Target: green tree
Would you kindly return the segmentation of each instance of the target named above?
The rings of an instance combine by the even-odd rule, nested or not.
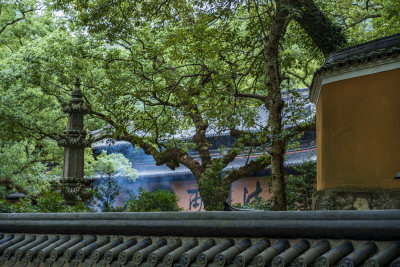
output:
[[[9,194],[16,191],[26,194],[36,194],[50,186],[50,182],[55,178],[54,176],[46,173],[50,169],[46,165],[50,163],[58,162],[61,158],[61,154],[54,153],[59,150],[53,142],[41,142],[39,147],[37,143],[33,141],[7,141],[5,142],[0,140],[0,198],[4,198]]]
[[[57,146],[56,140],[61,132],[65,129],[67,121],[66,116],[62,111],[61,100],[66,102],[68,98],[67,93],[59,99],[57,94],[51,96],[52,92],[43,90],[39,87],[30,86],[30,81],[35,79],[34,74],[30,73],[26,76],[24,70],[27,65],[12,66],[8,64],[16,55],[55,31],[63,32],[65,28],[61,23],[57,23],[54,15],[46,6],[43,1],[29,0],[21,0],[17,1],[1,1],[0,6],[0,65],[4,71],[0,77],[0,126],[2,130],[0,134],[0,198],[14,191],[18,191],[27,194],[36,194],[49,188],[51,181],[56,180],[62,175],[63,157],[63,149]],[[17,84],[12,80],[8,79],[11,73],[25,81]],[[85,153],[86,163],[92,160],[91,150],[87,149]],[[89,129],[98,129],[101,125],[90,126],[92,120],[86,120]],[[90,164],[85,164],[85,174],[91,175]],[[52,81],[48,83],[57,86]]]
[[[286,65],[280,56],[282,44],[285,49],[286,57],[294,57],[289,53],[291,46],[284,46],[284,36],[291,21],[296,20],[325,55],[345,43],[345,39],[339,27],[330,22],[312,1],[305,3],[298,1],[278,1],[262,5],[256,2],[231,2],[219,1],[188,3],[176,0],[166,5],[123,1],[115,7],[107,8],[105,1],[57,1],[58,5],[69,4],[77,11],[76,24],[84,25],[91,34],[105,37],[111,42],[127,49],[127,54],[131,53],[134,64],[138,64],[138,74],[144,78],[140,84],[142,88],[136,90],[139,94],[125,91],[127,95],[143,101],[150,112],[151,125],[160,124],[154,114],[164,114],[160,120],[163,127],[154,127],[157,132],[153,136],[157,137],[151,144],[126,129],[128,120],[122,125],[112,120],[111,125],[116,129],[112,136],[140,145],[148,154],[152,154],[158,164],[166,163],[169,167],[174,168],[182,164],[189,168],[197,179],[199,187],[206,209],[217,209],[226,197],[230,183],[259,169],[264,168],[269,161],[269,157],[262,157],[237,170],[221,175],[223,169],[246,147],[264,145],[269,135],[270,142],[269,151],[271,156],[272,184],[277,209],[286,209],[285,186],[283,168],[283,160],[288,140],[302,132],[310,125],[298,125],[285,134],[282,113],[284,105],[283,96],[285,89],[287,94],[292,84],[284,82],[287,78],[282,70]],[[180,109],[180,113],[186,113],[188,122],[195,127],[196,132],[193,139],[201,158],[201,165],[178,146],[166,146],[161,150],[159,141],[161,133],[157,131],[173,125],[168,118],[173,116],[174,112],[165,114],[166,107]],[[229,128],[232,135],[240,140],[223,158],[212,163],[206,135],[211,121],[216,121]],[[269,111],[268,123],[260,129],[262,137],[250,139],[251,134],[236,130],[239,120],[254,124],[254,120],[239,115],[236,121],[227,124],[234,115],[242,113],[255,114],[242,107],[241,103],[255,107],[262,106]],[[206,188],[217,187],[216,191],[212,196]],[[101,17],[109,22],[99,24],[97,18]],[[310,23],[309,18],[315,18],[319,23]],[[146,61],[140,61],[144,58],[136,51],[142,51]],[[107,114],[102,113],[97,115],[109,118]],[[178,10],[179,16],[171,15]],[[158,113],[154,106],[162,110]],[[299,31],[298,27],[292,32]],[[298,115],[291,119],[296,120]]]
[[[40,9],[38,2],[34,0],[24,0],[22,1],[2,1],[0,4],[0,11],[1,9],[0,18],[0,34],[2,37],[2,41],[11,35],[16,39],[20,40],[20,44],[24,41],[20,38],[24,35],[21,31],[21,27],[18,26],[22,25],[27,26],[27,21],[29,21],[36,11]],[[7,46],[12,51],[14,51],[10,42],[0,42],[3,45]]]
[[[120,187],[116,180],[117,176],[132,180],[136,180],[137,176],[137,172],[132,167],[132,165],[127,158],[125,158],[123,154],[115,153],[107,155],[107,151],[103,151],[97,158],[93,163],[94,172],[98,174],[102,180],[101,184],[97,188],[98,194],[96,194],[96,198],[100,201],[100,205],[103,211],[113,211],[113,204],[115,199],[119,194]]]
[[[67,99],[75,77],[80,76],[84,84],[84,92],[91,107],[91,115],[88,119],[89,130],[109,124],[93,141],[104,138],[129,141],[154,157],[158,165],[165,164],[173,169],[182,164],[189,168],[197,180],[207,210],[220,209],[230,183],[259,169],[271,164],[275,209],[287,209],[283,168],[283,159],[288,142],[308,127],[313,126],[313,122],[300,120],[304,115],[300,108],[303,104],[294,89],[301,84],[308,85],[315,67],[323,61],[325,55],[345,43],[341,28],[348,34],[359,34],[360,38],[349,38],[351,43],[360,41],[373,31],[382,36],[388,32],[378,21],[392,20],[395,26],[397,5],[393,10],[382,2],[374,1],[374,8],[367,3],[368,8],[355,1],[345,1],[353,18],[344,20],[350,27],[343,25],[340,5],[332,1],[270,1],[263,3],[256,1],[171,1],[160,3],[156,1],[120,1],[114,5],[105,0],[59,0],[53,2],[55,8],[62,8],[72,19],[68,25],[69,31],[59,28],[46,36],[38,38],[1,62],[0,84],[14,101],[3,101],[10,111],[14,104],[33,103],[32,108],[40,104],[54,111]],[[52,133],[59,131],[49,123],[66,118],[53,113],[50,117],[40,118],[40,114],[34,109],[22,115],[23,120],[13,118],[14,112],[5,113],[17,124],[9,126],[9,132]],[[234,147],[212,162],[210,143],[206,136],[207,131],[217,134],[228,132],[237,138]],[[236,170],[225,172],[224,168],[238,155],[260,148],[266,148],[271,158],[266,154],[255,161],[249,160],[245,166]],[[261,124],[257,117],[259,107],[269,110],[269,118]],[[38,99],[21,97],[22,88],[39,95]],[[362,16],[373,9],[381,14],[362,20]],[[188,151],[195,147],[200,153],[200,162]],[[213,187],[218,194],[211,196],[203,188]],[[38,126],[34,118],[39,118],[42,123]],[[284,113],[284,106],[293,111]],[[370,31],[355,30],[357,26]],[[250,133],[241,130],[252,128]]]
[[[12,72],[5,73],[10,89],[24,84],[48,95],[52,100],[61,102],[65,101],[68,90],[63,91],[58,87],[68,88],[73,77],[81,73],[85,94],[92,109],[91,115],[108,123],[112,126],[97,134],[93,141],[111,137],[118,140],[126,140],[141,147],[148,153],[153,155],[158,165],[165,164],[174,169],[181,164],[187,166],[199,181],[206,169],[211,163],[211,153],[210,144],[206,137],[206,132],[214,117],[222,122],[229,121],[224,118],[218,118],[219,112],[215,112],[209,108],[211,104],[224,108],[222,100],[209,98],[210,88],[206,91],[202,85],[197,82],[186,90],[171,93],[171,100],[166,102],[161,98],[168,98],[168,92],[161,90],[164,85],[164,78],[170,80],[171,69],[166,72],[160,83],[155,80],[147,81],[143,78],[144,74],[131,69],[133,58],[119,47],[100,46],[94,41],[86,41],[84,36],[74,37],[65,32],[56,32],[33,43],[25,49],[13,55],[6,63],[8,69],[13,68],[20,69],[21,65],[26,65],[20,73]],[[227,197],[225,190],[231,182],[251,173],[257,169],[264,168],[269,158],[265,156],[256,161],[250,161],[245,168],[228,173],[222,178],[227,180],[220,184],[224,187],[216,201],[210,202],[210,209],[217,209]],[[239,153],[245,151],[245,146],[254,146],[258,144],[265,144],[265,140],[256,140],[250,134],[239,137],[234,147],[221,158],[216,161],[222,162],[218,166],[226,167]],[[203,164],[199,164],[196,158],[190,155],[188,150],[194,147],[199,149]],[[146,70],[151,75],[154,59],[145,58]],[[194,136],[194,141],[182,140],[182,136]],[[221,132],[222,128],[215,121],[216,131]],[[187,97],[187,91],[193,91],[191,99]],[[128,84],[137,84],[133,90]],[[146,86],[150,86],[151,91],[147,92]],[[233,124],[241,119],[234,118]],[[35,77],[28,81],[26,77]],[[143,51],[142,56],[149,52]],[[57,82],[60,86],[53,86]],[[208,198],[204,196],[206,204]],[[248,113],[255,114],[254,110]],[[155,37],[153,41],[160,39]],[[189,79],[186,83],[192,83]],[[197,104],[203,102],[203,106]],[[235,111],[231,110],[230,115]],[[161,48],[161,44],[156,45]],[[119,61],[116,57],[121,57]],[[194,129],[194,133],[189,130]]]
[[[1,184],[0,196],[3,198],[8,194],[14,191],[18,191],[27,194],[31,192],[36,192],[48,186],[49,177],[45,175],[47,168],[47,164],[58,161],[60,157],[59,149],[49,140],[28,139],[23,129],[18,129],[18,123],[23,119],[14,112],[17,108],[17,103],[13,103],[13,92],[5,91],[1,90],[0,97],[0,127],[3,129],[0,133],[0,186]],[[36,18],[36,12],[41,10],[42,8],[38,2],[33,0],[22,0],[20,1],[2,1],[0,4],[0,62],[17,51],[22,47],[34,39],[44,35],[50,31],[52,23],[48,24],[49,20],[49,13],[43,15],[40,19]],[[23,97],[27,97],[27,93],[23,93]],[[15,119],[9,120],[11,116]],[[0,88],[3,88],[1,83]]]

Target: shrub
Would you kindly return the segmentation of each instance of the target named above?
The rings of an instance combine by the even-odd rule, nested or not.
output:
[[[133,212],[145,212],[168,211],[179,211],[183,210],[178,206],[178,201],[179,199],[175,193],[173,193],[166,189],[158,189],[152,192],[140,187],[138,195],[130,195],[127,202],[128,211]]]
[[[12,204],[7,203],[7,201],[5,200],[0,200],[0,213],[11,213],[16,212],[15,209]]]
[[[27,197],[16,204],[10,205],[13,212],[24,213],[46,213],[69,212],[87,212],[91,211],[83,202],[77,201],[76,206],[67,206],[63,197],[59,192],[55,191],[47,191],[40,196],[35,198]]]
[[[263,199],[261,196],[256,196],[251,202],[243,204],[243,206],[241,203],[237,203],[233,204],[233,207],[245,209],[262,210],[266,211],[270,211],[274,210],[273,207],[273,200],[272,198],[267,200]]]

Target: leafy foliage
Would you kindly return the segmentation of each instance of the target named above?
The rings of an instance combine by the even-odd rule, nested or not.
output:
[[[21,200],[15,204],[7,204],[4,200],[0,201],[0,212],[7,213],[13,212],[20,213],[46,213],[69,212],[87,212],[91,211],[83,202],[79,202],[73,207],[65,205],[65,201],[63,197],[59,192],[55,191],[46,191],[39,196],[35,197],[27,197]]]
[[[259,196],[257,196],[250,202],[243,205],[239,203],[236,203],[232,206],[244,209],[250,209],[268,211],[272,211],[274,210],[273,203],[273,199],[268,199],[266,200]]]
[[[2,199],[0,201],[0,213],[12,213],[16,212],[15,208],[13,206],[6,202],[6,200]]]
[[[47,170],[47,163],[56,162],[61,160],[61,156],[60,149],[52,142],[48,140],[45,140],[39,143],[33,141],[7,141],[5,142],[0,140],[0,197],[3,198],[7,195],[15,191],[27,194],[28,192],[37,193],[44,189],[48,188],[50,181],[55,177],[50,174],[46,174]],[[47,152],[53,151],[52,156]]]
[[[111,177],[108,177],[103,180],[102,180],[100,185],[96,188],[97,192],[96,197],[99,201],[99,205],[102,211],[107,212],[113,211],[113,204],[115,199],[119,194],[120,187],[117,182],[116,180]]]
[[[198,183],[198,187],[201,194],[207,196],[208,202],[205,202],[205,208],[207,211],[216,210],[223,210],[223,201],[227,199],[221,198],[223,196],[229,195],[230,189],[230,184],[227,180],[223,179],[224,176],[223,171],[223,167],[222,161],[214,160],[209,168],[207,168],[202,177]],[[210,202],[213,205],[209,205]]]
[[[26,55],[22,58],[18,57],[19,53],[23,53],[33,46],[53,33],[66,31],[61,21],[56,21],[54,15],[47,7],[47,2],[32,0],[23,0],[19,1],[1,1],[0,6],[0,65],[3,72],[0,76],[0,125],[0,133],[0,197],[4,198],[8,194],[15,191],[36,195],[49,189],[51,183],[62,175],[63,155],[63,149],[57,146],[56,138],[65,128],[68,116],[62,112],[61,99],[67,101],[70,90],[59,98],[60,93],[53,94],[49,91],[41,90],[43,87],[32,86],[32,81],[38,77],[35,73],[27,73],[26,68],[33,59]],[[90,149],[85,149],[85,155],[86,163],[92,161],[93,157]],[[18,58],[23,61],[28,60],[23,64],[17,66],[8,64]],[[85,174],[91,176],[90,164],[85,164]],[[90,129],[97,129],[103,125],[97,124],[91,128],[89,118],[86,123]],[[57,85],[51,79],[43,78],[50,84]],[[37,56],[42,51],[37,51],[30,56]],[[41,66],[35,66],[38,72]]]
[[[166,189],[157,189],[152,192],[143,188],[139,188],[138,194],[134,195],[130,195],[130,196],[126,204],[129,212],[146,212],[169,211],[179,211],[182,209],[178,205],[178,198],[176,194],[171,192]]]
[[[113,204],[115,199],[119,194],[120,187],[117,182],[115,175],[124,177],[127,179],[135,180],[137,177],[137,172],[132,167],[132,165],[127,158],[125,158],[123,154],[115,153],[107,155],[107,151],[103,151],[98,157],[97,155],[97,159],[93,164],[93,168],[96,173],[101,176],[101,184],[96,188],[97,190],[96,198],[100,201],[100,205],[101,209],[105,212],[114,211]]]

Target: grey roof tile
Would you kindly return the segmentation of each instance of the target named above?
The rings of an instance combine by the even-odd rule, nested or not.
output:
[[[379,252],[365,262],[365,266],[368,267],[387,266],[390,262],[392,260],[398,255],[400,255],[400,243],[394,243],[390,245],[389,245],[384,248]]]
[[[220,239],[210,238],[198,238],[182,239],[178,237],[145,237],[141,236],[133,237],[125,236],[123,242],[121,237],[117,238],[99,235],[85,236],[80,243],[93,237],[97,240],[107,240],[106,248],[100,256],[96,255],[94,261],[91,253],[81,258],[76,257],[76,253],[72,253],[70,257],[61,257],[55,261],[49,257],[44,258],[36,257],[28,257],[23,252],[20,256],[15,252],[9,257],[1,256],[2,265],[17,266],[25,265],[34,266],[64,266],[67,262],[69,266],[119,266],[178,266],[182,267],[187,266],[270,266],[274,267],[291,265],[296,267],[311,266],[323,267],[336,265],[343,267],[364,265],[368,267],[396,265],[400,254],[400,247],[398,241],[369,241],[365,242],[346,240],[314,239],[295,239],[241,238],[235,240],[231,238]],[[45,236],[32,240],[29,235],[23,235],[29,247],[37,247],[38,242],[44,240]],[[59,240],[59,235],[48,235],[48,240]],[[138,243],[142,248],[132,255],[132,248],[138,249]],[[120,257],[125,253],[126,257]],[[42,247],[39,252],[46,248]],[[72,245],[69,249],[77,245]],[[11,235],[5,234],[6,237]]]
[[[352,243],[350,241],[346,241],[341,244],[331,249],[319,257],[316,261],[316,266],[319,267],[331,266],[338,262],[342,258],[352,252],[354,248]]]
[[[385,211],[331,211],[297,212],[211,212],[195,213],[129,213],[79,214],[0,214],[0,266],[163,266],[167,267],[202,266],[277,266],[293,266],[297,267],[310,266],[337,266],[341,267],[356,266],[400,266],[400,233],[399,228],[400,212],[395,209]],[[179,231],[172,235],[170,223]],[[115,236],[118,231],[125,234]],[[43,229],[47,230],[47,234],[42,233]],[[44,225],[42,230],[39,225]]]
[[[346,267],[357,266],[359,265],[367,259],[370,255],[374,254],[377,250],[377,245],[373,242],[369,242],[365,243],[360,247],[345,257],[340,260],[339,266],[342,267]]]
[[[134,164],[133,167],[137,170],[139,178],[156,177],[181,176],[188,175],[192,174],[190,170],[185,166],[181,166],[172,171],[167,165],[158,166],[153,162],[148,162],[146,163],[138,164]],[[284,165],[286,169],[287,168],[295,167],[299,166],[306,161],[316,161],[316,156],[317,150],[315,146],[298,150],[290,151],[286,153]],[[223,170],[227,170],[226,171],[239,168],[245,165],[248,159],[249,161],[257,159],[261,155],[257,154],[253,154],[248,158],[247,156],[238,156]]]
[[[320,240],[314,245],[309,249],[305,251],[302,255],[298,256],[294,261],[294,266],[299,267],[308,266],[314,263],[316,259],[331,248],[329,241],[325,240]]]
[[[376,53],[384,53],[389,49],[396,47],[400,47],[400,33],[380,38],[345,48],[339,50],[330,54],[327,58],[326,63],[330,64],[336,62],[342,62],[345,60],[352,60],[362,58],[368,55]]]

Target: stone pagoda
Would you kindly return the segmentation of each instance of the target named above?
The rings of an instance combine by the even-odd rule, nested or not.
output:
[[[88,113],[90,109],[87,105],[84,104],[83,95],[80,89],[80,83],[79,78],[77,78],[71,96],[69,103],[63,106],[63,111],[68,114],[68,121],[67,130],[64,131],[64,135],[59,139],[59,145],[64,147],[64,161],[63,176],[61,180],[62,187],[62,191],[68,205],[74,205],[77,196],[81,197],[85,188],[90,185],[90,181],[84,180],[84,148],[90,146],[90,141],[86,138],[87,135],[84,129],[84,115]]]

